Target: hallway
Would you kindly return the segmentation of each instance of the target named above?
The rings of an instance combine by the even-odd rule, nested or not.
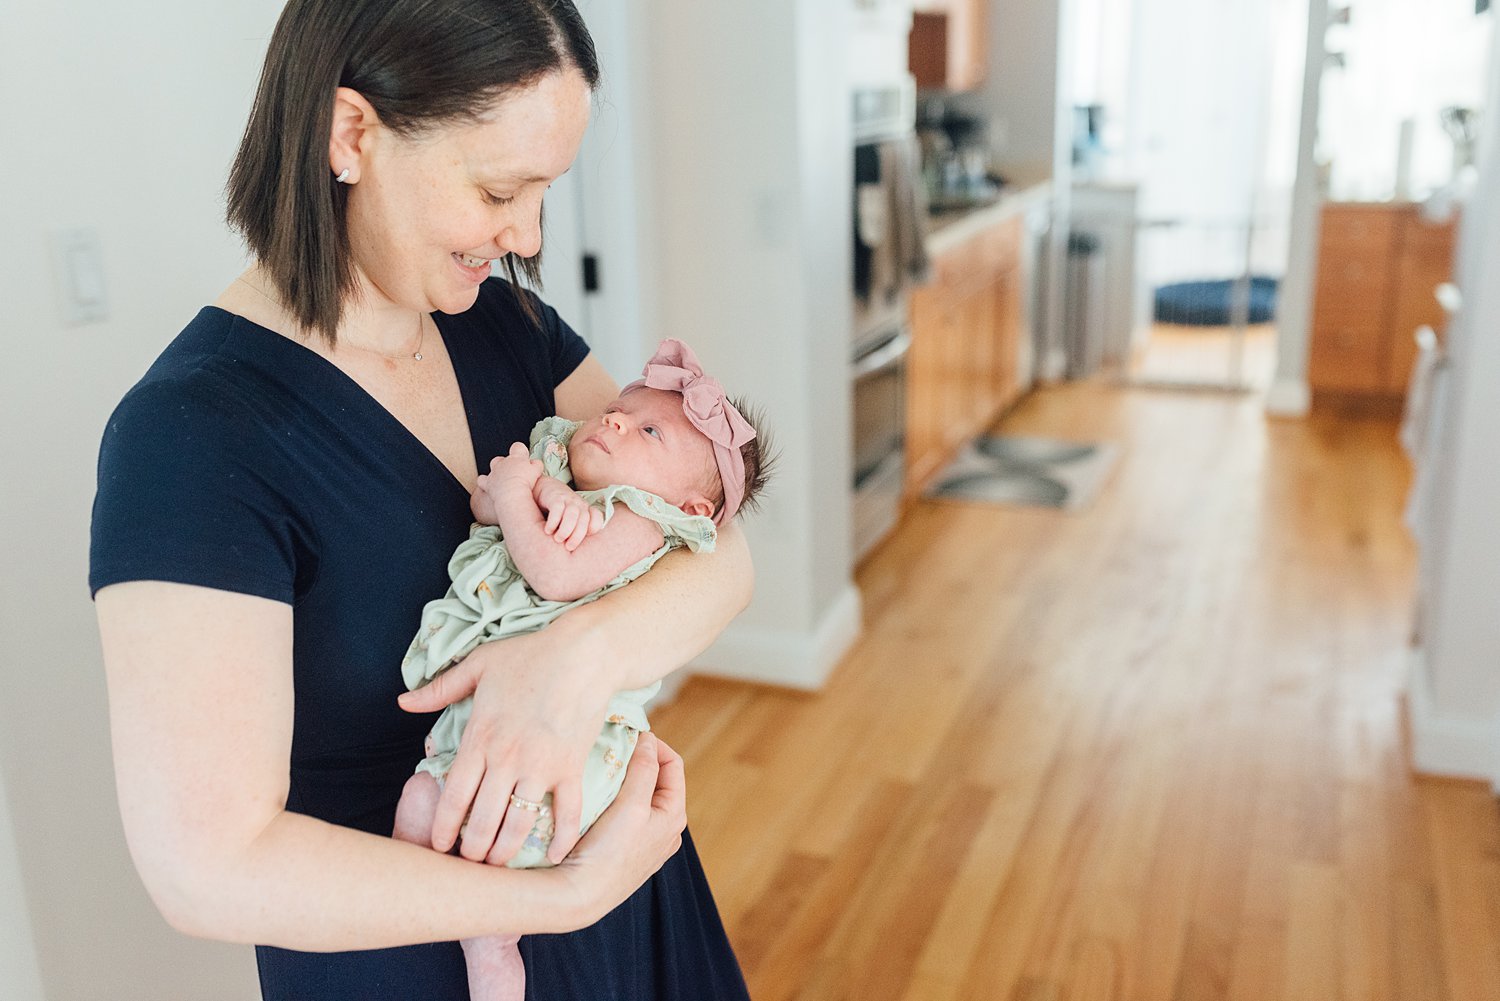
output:
[[[823,692],[815,695],[697,678],[653,722],[688,761],[691,824],[757,1001],[1070,1001],[1076,999],[1467,1001],[1496,998],[1500,961],[1500,809],[1482,784],[1412,778],[1404,762],[1402,702],[1414,556],[1399,519],[1408,477],[1390,421],[1265,421],[1256,398],[1125,391],[1075,384],[1034,393],[1001,427],[1011,433],[1120,442],[1123,458],[1093,506],[1081,514],[923,502],[859,573],[867,631]]]

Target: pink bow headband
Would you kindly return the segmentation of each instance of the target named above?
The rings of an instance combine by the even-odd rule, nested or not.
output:
[[[629,384],[622,390],[622,394],[643,387],[677,392],[682,395],[684,412],[691,423],[712,442],[724,494],[723,505],[713,520],[718,526],[733,518],[743,500],[745,469],[740,448],[757,436],[754,429],[728,400],[724,389],[718,381],[705,375],[693,351],[681,341],[669,338],[662,341],[655,354],[643,368],[643,378]]]

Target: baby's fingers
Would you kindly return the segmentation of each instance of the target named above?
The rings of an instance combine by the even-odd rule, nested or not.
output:
[[[605,523],[604,514],[600,509],[590,507],[588,534],[592,535],[598,532],[603,528]]]
[[[578,515],[567,541],[567,548],[570,552],[576,550],[589,535],[591,519],[587,508]]]
[[[563,505],[559,525],[554,537],[557,541],[566,545],[571,542],[578,519],[578,513],[574,505]]]

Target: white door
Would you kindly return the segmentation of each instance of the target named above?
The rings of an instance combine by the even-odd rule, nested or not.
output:
[[[634,379],[659,335],[647,336],[651,273],[639,220],[649,217],[649,156],[641,137],[636,107],[642,70],[640,5],[629,0],[577,0],[594,40],[603,78],[580,153],[571,170],[556,181],[546,198],[543,268],[544,298],[585,338],[607,370],[621,383]],[[584,289],[584,257],[594,263],[592,289]]]
[[[545,195],[543,217],[543,249],[541,266],[542,298],[592,346],[593,342],[588,312],[588,298],[584,287],[582,261],[584,254],[584,223],[579,172],[576,166],[557,179]]]

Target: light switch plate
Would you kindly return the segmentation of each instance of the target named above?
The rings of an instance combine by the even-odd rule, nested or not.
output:
[[[108,297],[104,271],[102,248],[98,232],[90,227],[57,231],[53,235],[53,253],[61,316],[68,325],[77,325],[104,320],[108,318]]]

